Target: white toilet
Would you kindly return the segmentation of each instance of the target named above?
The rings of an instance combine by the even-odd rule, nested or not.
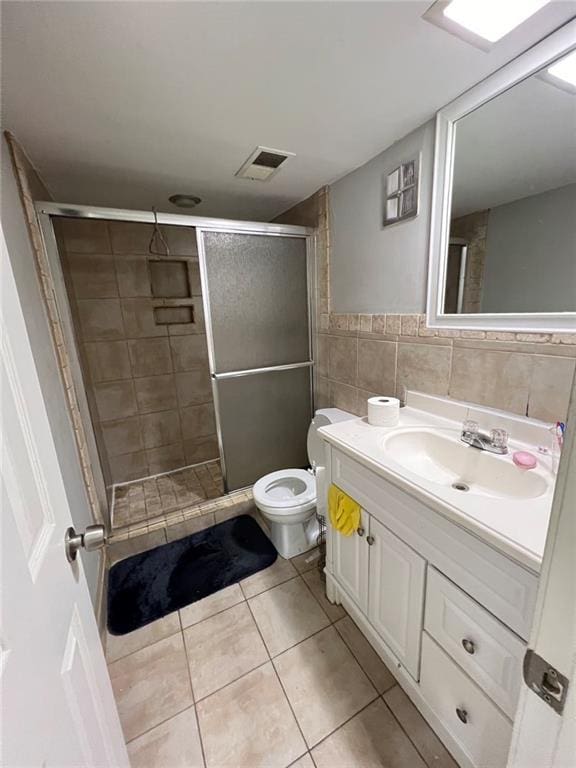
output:
[[[307,551],[316,545],[319,528],[315,513],[316,509],[316,479],[314,473],[317,467],[324,466],[324,443],[316,431],[321,427],[338,422],[356,418],[353,414],[334,408],[317,410],[309,428],[307,442],[308,456],[312,469],[285,469],[270,473],[259,479],[253,487],[254,502],[268,523],[270,530],[270,537],[279,554],[284,558],[288,559]]]

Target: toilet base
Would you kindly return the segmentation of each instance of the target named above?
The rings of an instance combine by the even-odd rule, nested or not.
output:
[[[319,532],[319,524],[314,514],[308,521],[292,524],[272,522],[269,518],[267,521],[270,532],[270,538],[280,556],[286,559],[290,559],[296,556],[308,551],[316,546]]]

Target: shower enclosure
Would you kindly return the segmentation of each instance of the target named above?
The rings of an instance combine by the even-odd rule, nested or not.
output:
[[[314,273],[312,233],[303,227],[232,221],[182,215],[156,214],[146,212],[39,203],[37,208],[48,256],[81,414],[101,505],[113,505],[116,525],[126,525],[189,506],[222,493],[248,487],[264,474],[280,468],[306,466],[306,435],[312,412],[311,322]],[[149,246],[151,233],[160,235]]]
[[[210,365],[225,486],[228,491],[252,485],[261,476],[276,469],[307,466],[305,438],[311,417],[311,345],[309,315],[309,268],[305,238],[263,232],[252,234],[197,230],[204,295]]]

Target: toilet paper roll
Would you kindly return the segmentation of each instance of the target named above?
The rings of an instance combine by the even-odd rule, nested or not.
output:
[[[380,427],[390,427],[398,425],[399,417],[400,402],[397,398],[391,397],[380,396],[374,397],[368,399],[368,424]]]

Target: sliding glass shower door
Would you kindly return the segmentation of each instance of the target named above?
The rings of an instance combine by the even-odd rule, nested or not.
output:
[[[280,235],[201,231],[199,237],[201,267],[205,293],[206,322],[219,435],[226,489],[233,490],[251,485],[262,475],[281,468],[307,466],[306,438],[311,416],[311,373],[307,251],[305,238]]]

